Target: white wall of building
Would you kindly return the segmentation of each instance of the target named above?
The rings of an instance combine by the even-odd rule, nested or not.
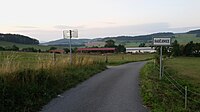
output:
[[[126,48],[126,53],[152,53],[156,52],[155,48],[147,47],[135,47],[133,48]]]

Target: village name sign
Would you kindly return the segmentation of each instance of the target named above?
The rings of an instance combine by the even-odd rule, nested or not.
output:
[[[163,73],[162,75],[163,70],[162,61],[162,47],[165,46],[170,46],[171,44],[171,38],[169,37],[154,37],[152,41],[153,41],[153,46],[160,46],[160,78],[161,80]]]
[[[170,46],[171,44],[171,38],[153,38],[153,45],[156,46]]]

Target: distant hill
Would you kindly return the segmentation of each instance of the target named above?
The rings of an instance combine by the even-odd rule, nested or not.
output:
[[[196,30],[192,30],[186,33],[189,34],[195,34],[197,36],[195,37],[200,37],[200,29]]]
[[[136,42],[140,43],[141,42],[147,42],[151,43],[152,37],[162,37],[160,36],[165,37],[163,36],[170,37],[174,37],[174,33],[169,32],[165,32],[163,33],[156,33],[148,35],[134,36],[126,36],[110,37],[101,38],[89,39],[72,39],[71,43],[72,43],[73,46],[83,46],[86,44],[84,43],[93,42],[105,42],[107,40],[111,39],[116,40],[114,41],[118,44],[123,44]],[[69,45],[69,40],[67,39],[61,39],[53,41],[52,41],[40,44],[43,45],[54,45],[65,46]]]
[[[24,48],[32,48],[39,49],[43,51],[49,50],[51,46],[46,46],[38,45],[24,44],[10,42],[2,41],[0,41],[0,47],[9,48],[13,46],[14,45],[18,47],[19,47],[20,50]],[[60,47],[58,46],[54,46],[58,48]]]
[[[200,34],[200,29],[196,29],[198,30],[192,30],[186,33],[189,34]]]
[[[35,39],[31,38],[30,37],[17,34],[4,34],[0,33],[0,41],[13,42],[13,43],[28,44],[35,45],[39,44],[39,41]]]
[[[198,42],[200,42],[200,30],[191,30],[191,31],[180,33],[167,32],[155,33],[146,35],[132,36],[126,36],[108,37],[101,38],[89,39],[72,39],[72,45],[75,46],[84,46],[85,43],[92,42],[104,42],[110,39],[114,40],[116,43],[117,44],[122,44],[126,46],[127,47],[135,47],[140,45],[140,43],[144,43],[147,45],[145,46],[150,46],[152,43],[152,38],[155,37],[172,37],[172,41],[177,40],[181,44],[186,44],[191,41]],[[67,39],[62,39],[54,41],[53,41],[41,44],[44,45],[59,45],[64,46],[69,45],[69,40]]]
[[[147,35],[133,36],[125,36],[111,37],[107,37],[102,40],[106,41],[105,40],[113,39],[117,41],[133,41],[131,40],[138,41],[147,41],[152,40],[153,37],[174,37],[174,33],[169,32],[165,32],[163,33],[156,33]]]
[[[42,45],[46,45],[55,46],[55,45],[62,46],[68,46],[69,44],[69,39],[61,39],[53,41],[52,41],[40,44]],[[72,46],[84,46],[85,43],[87,43],[92,39],[71,39],[71,42]]]

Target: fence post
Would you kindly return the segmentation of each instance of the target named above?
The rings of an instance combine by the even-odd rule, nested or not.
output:
[[[187,86],[185,86],[185,109],[187,109]]]
[[[55,63],[56,59],[56,55],[53,51],[53,60]]]
[[[124,60],[124,56],[122,56],[122,60]]]
[[[108,58],[107,54],[105,54],[106,58],[105,56],[105,62],[108,63]]]
[[[162,78],[164,75],[164,64],[162,67]]]

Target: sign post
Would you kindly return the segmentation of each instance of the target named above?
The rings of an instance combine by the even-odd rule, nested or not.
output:
[[[160,46],[160,76],[159,77],[161,81],[162,77],[163,74],[161,73],[163,73],[162,68],[163,65],[162,60],[162,52],[163,46],[170,46],[171,44],[171,38],[167,37],[163,38],[159,37],[154,37],[153,40],[153,45],[156,46]]]
[[[72,37],[77,38],[78,38],[78,30],[64,30],[63,33],[63,37],[64,39],[69,38],[70,54],[70,64],[72,64],[72,52],[71,43],[71,39]]]
[[[163,74],[162,69],[162,45],[160,48],[160,81],[162,78],[162,72]]]

